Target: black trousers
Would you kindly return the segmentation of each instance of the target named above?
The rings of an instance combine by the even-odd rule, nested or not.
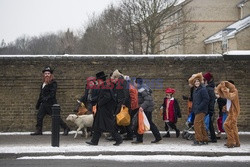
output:
[[[152,112],[146,112],[144,111],[146,116],[148,120],[150,125],[150,129],[152,132],[156,140],[162,139],[161,138],[161,136],[159,131],[156,125],[153,123],[152,118]],[[143,141],[143,134],[138,134],[136,131],[137,141]]]
[[[175,124],[176,123],[169,122],[165,122],[165,129],[168,133],[171,127],[173,129],[176,131],[178,130]]]
[[[98,130],[95,130],[93,136],[91,140],[92,143],[98,144],[99,142],[100,136],[101,138],[102,131]],[[111,132],[110,133],[116,142],[118,142],[122,140],[122,139],[118,132],[116,131],[118,130],[115,130]]]
[[[127,133],[127,137],[130,138],[132,138],[134,135],[135,134],[132,128],[132,119],[136,113],[137,113],[139,109],[134,109],[136,110],[130,110],[129,112],[131,120],[129,125],[125,127]]]
[[[210,137],[212,141],[216,141],[218,139],[216,137],[214,128],[213,123],[213,115],[210,114],[209,119],[209,125]]]
[[[52,107],[51,105],[41,104],[38,111],[37,116],[37,122],[36,126],[37,130],[42,131],[43,124],[43,120],[46,115],[47,115],[51,116],[52,114]],[[63,129],[68,128],[67,124],[60,118],[60,125]]]

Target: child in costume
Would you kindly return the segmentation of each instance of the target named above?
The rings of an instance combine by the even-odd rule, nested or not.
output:
[[[162,137],[170,137],[170,132],[169,134],[170,128],[171,128],[175,130],[176,132],[176,137],[178,138],[180,134],[180,130],[176,128],[177,119],[180,118],[181,118],[181,113],[180,108],[178,102],[173,96],[174,92],[175,94],[175,89],[169,88],[168,88],[165,90],[166,96],[164,99],[163,104],[161,108],[162,110],[163,108],[163,119],[165,123],[165,130],[168,132]]]
[[[203,77],[202,73],[196,73],[198,74],[193,74],[192,77],[189,78],[189,84],[192,84],[194,87],[193,97],[192,112],[194,112],[195,116],[194,123],[195,137],[194,146],[199,145],[204,145],[208,143],[208,134],[207,134],[204,122],[204,119],[208,111],[209,96],[206,88],[203,84]]]

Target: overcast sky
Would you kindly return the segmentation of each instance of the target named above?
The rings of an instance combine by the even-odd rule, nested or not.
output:
[[[68,27],[72,30],[76,31],[84,26],[89,18],[93,12],[100,14],[110,3],[116,4],[121,0],[0,0],[0,43],[4,39],[6,43],[13,41],[18,37],[25,35],[32,36],[36,35],[37,36],[44,33],[51,32],[66,31]]]

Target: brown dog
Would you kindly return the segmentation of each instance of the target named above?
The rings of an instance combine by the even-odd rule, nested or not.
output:
[[[82,102],[78,100],[77,99],[77,103],[78,103],[73,111],[75,112],[77,116],[83,115],[87,114],[88,110],[83,102]]]
[[[84,104],[85,103],[80,103],[80,105],[78,109],[77,115],[80,116],[78,115],[83,115],[87,113],[88,111]]]

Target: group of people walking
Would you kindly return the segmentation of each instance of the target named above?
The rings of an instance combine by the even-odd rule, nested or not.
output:
[[[224,145],[229,148],[240,147],[239,134],[238,136],[237,120],[240,110],[238,91],[234,85],[234,81],[221,81],[215,88],[214,80],[212,74],[208,72],[208,73],[204,74],[200,73],[195,74],[190,77],[188,81],[189,81],[190,86],[194,88],[192,94],[192,112],[194,112],[195,116],[194,122],[195,138],[193,145],[206,145],[209,141],[208,134],[205,127],[204,118],[208,113],[209,117],[209,122],[210,142],[217,142],[215,131],[213,125],[214,105],[216,100],[216,96],[215,93],[217,93],[217,96],[224,99],[225,103],[219,103],[219,105],[224,105],[218,108],[226,108],[225,113],[226,111],[228,115],[224,123],[225,131],[227,135],[227,143]]]
[[[124,106],[128,108],[130,117],[133,118],[139,111],[144,112],[150,125],[150,129],[155,139],[150,143],[157,143],[163,139],[157,127],[152,120],[152,113],[154,110],[154,103],[151,88],[146,85],[142,78],[136,78],[133,84],[129,76],[124,75],[118,70],[116,70],[108,76],[102,71],[96,74],[96,76],[87,78],[87,82],[84,95],[78,101],[83,102],[88,110],[87,114],[94,113],[93,109],[95,108],[94,121],[92,128],[93,135],[91,141],[85,142],[90,145],[98,145],[102,132],[109,132],[110,136],[106,139],[116,141],[113,145],[118,146],[125,140],[131,140],[133,144],[138,144],[143,142],[143,134],[139,134],[132,126],[132,122],[127,126],[118,126],[116,122],[116,116]],[[188,80],[191,87],[193,87],[192,96],[192,111],[195,115],[194,124],[195,136],[194,145],[203,145],[207,144],[209,140],[204,124],[204,118],[208,113],[210,116],[210,121],[209,128],[212,143],[217,141],[213,125],[214,106],[216,97],[214,92],[218,92],[219,97],[226,99],[226,105],[228,113],[228,117],[224,124],[224,127],[227,134],[227,147],[239,147],[240,145],[237,126],[237,118],[240,110],[237,90],[233,84],[227,81],[221,82],[216,88],[211,73],[207,73],[204,75],[200,73],[195,74]],[[43,119],[46,114],[51,115],[52,113],[51,108],[53,104],[57,103],[56,96],[57,83],[54,79],[52,67],[45,67],[43,71],[43,82],[41,86],[40,93],[36,108],[38,110],[37,117],[36,131],[30,135],[42,135]],[[181,112],[178,100],[173,97],[176,89],[170,88],[165,89],[166,96],[161,107],[163,122],[164,120],[166,133],[163,137],[170,137],[169,129],[175,129],[177,138],[180,134],[180,130],[176,127],[177,119],[181,117]],[[64,131],[63,135],[68,135],[70,129],[61,118],[60,124]],[[120,131],[124,131],[127,135],[121,136]],[[134,136],[136,136],[136,140],[133,142]]]
[[[123,75],[120,71],[116,70],[110,74],[110,80],[106,80],[108,76],[103,73],[105,72],[100,72],[95,75],[97,80],[96,85],[98,93],[98,98],[96,102],[97,106],[97,110],[94,118],[93,129],[93,136],[91,141],[85,142],[90,145],[98,145],[99,140],[101,136],[102,132],[109,132],[111,136],[107,139],[111,140],[115,140],[114,145],[119,145],[125,140],[133,140],[133,136],[136,135],[136,140],[131,143],[137,144],[143,142],[143,134],[139,134],[133,130],[131,124],[127,126],[123,127],[117,125],[116,120],[116,116],[121,110],[121,108],[126,107],[129,109],[129,113],[132,118],[139,111],[143,111],[147,117],[150,125],[150,128],[155,138],[151,143],[157,143],[162,139],[158,129],[152,120],[152,112],[154,109],[154,104],[152,96],[152,90],[144,84],[142,78],[137,78],[134,84],[132,84],[129,77]],[[126,131],[126,135],[122,137],[118,132],[123,129]],[[91,103],[86,105],[92,105]]]

